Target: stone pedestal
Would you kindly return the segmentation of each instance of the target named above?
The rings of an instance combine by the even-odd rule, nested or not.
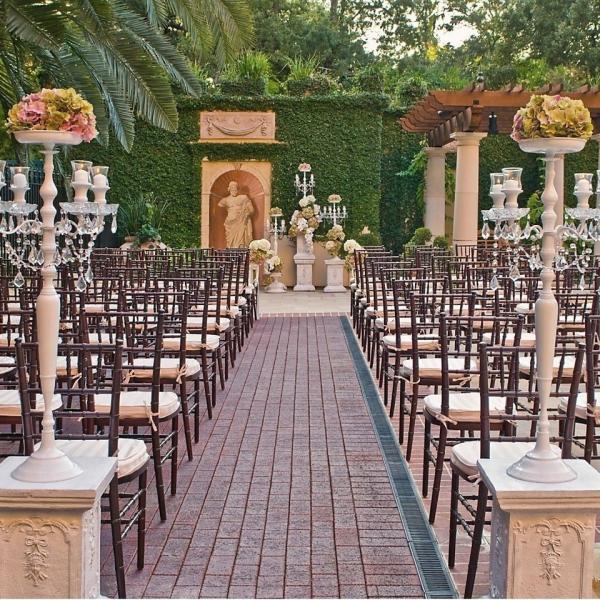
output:
[[[296,291],[315,291],[315,287],[313,284],[313,266],[315,259],[314,254],[308,250],[307,242],[304,235],[297,235],[297,252],[294,256],[294,261],[296,265],[296,284],[293,289]]]
[[[273,281],[264,289],[268,293],[284,293],[287,291],[287,287],[280,280],[282,276],[282,272],[274,272],[269,274]]]
[[[592,596],[592,586],[596,514],[600,509],[600,474],[583,460],[566,460],[578,475],[576,479],[566,483],[532,483],[510,477],[506,471],[512,461],[503,461],[486,459],[479,462],[482,478],[493,496],[493,504],[490,561],[490,597],[495,598],[586,598]]]
[[[338,257],[333,258],[325,261],[327,272],[327,284],[323,291],[326,293],[336,293],[345,292],[347,288],[343,285],[344,265],[344,261]]]
[[[116,458],[90,458],[76,461],[83,472],[80,476],[62,482],[35,484],[18,481],[11,477],[12,471],[26,459],[19,457],[9,457],[0,466],[0,598],[100,598],[100,499],[110,482],[116,469]]]

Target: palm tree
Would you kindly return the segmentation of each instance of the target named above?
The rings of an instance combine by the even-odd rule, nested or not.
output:
[[[200,95],[202,87],[188,61],[165,34],[169,24],[176,21],[189,38],[199,57],[213,54],[218,64],[223,64],[247,46],[252,39],[253,21],[246,0],[0,0],[0,106],[5,112],[24,94],[44,85],[75,87],[94,105],[102,141],[107,141],[109,128],[127,151],[132,147],[135,130],[135,119],[138,115],[153,125],[172,131],[177,130],[178,118],[173,86],[192,96]]]

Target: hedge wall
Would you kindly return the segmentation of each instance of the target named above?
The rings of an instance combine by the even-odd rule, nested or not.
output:
[[[287,220],[297,204],[293,181],[299,163],[308,162],[312,165],[317,185],[314,195],[323,203],[330,193],[339,193],[344,200],[350,215],[346,225],[347,233],[354,237],[365,225],[379,237],[379,205],[381,189],[381,171],[382,113],[387,104],[384,97],[364,94],[358,96],[238,98],[209,97],[198,100],[184,99],[180,101],[180,124],[178,133],[170,133],[139,123],[132,152],[128,155],[113,143],[106,149],[95,143],[77,152],[98,164],[110,164],[110,200],[117,202],[140,190],[153,191],[162,196],[168,195],[172,200],[172,209],[164,228],[163,239],[172,246],[198,245],[200,241],[200,161],[205,157],[214,161],[269,160],[272,164],[272,204],[282,207]],[[221,110],[276,111],[277,144],[199,144],[199,110]]]
[[[401,113],[389,110],[384,96],[364,94],[315,97],[254,97],[250,98],[206,97],[199,100],[181,99],[179,132],[171,133],[140,123],[137,128],[136,141],[130,154],[125,153],[116,143],[105,148],[96,143],[77,148],[75,154],[101,164],[110,165],[110,201],[119,202],[140,191],[151,191],[172,199],[172,207],[162,237],[172,246],[191,246],[200,244],[200,195],[201,183],[200,162],[203,156],[215,161],[269,160],[272,164],[272,203],[283,208],[287,221],[297,204],[292,180],[299,162],[311,162],[317,182],[316,197],[323,203],[331,192],[341,194],[351,215],[346,224],[347,235],[355,238],[365,225],[390,248],[398,251],[423,221],[423,206],[417,203],[416,194],[422,176],[404,174],[423,141],[423,136],[404,132],[397,121]],[[221,110],[276,111],[277,144],[198,144],[200,110]],[[519,201],[524,205],[529,195],[541,186],[539,160],[533,155],[522,153],[515,142],[505,135],[494,135],[482,139],[480,151],[480,208],[489,208],[489,173],[507,166],[523,166],[523,191]],[[583,152],[567,156],[565,167],[566,202],[573,205],[577,201],[571,192],[574,172],[596,172],[599,146],[591,140]],[[455,162],[454,154],[447,155],[449,166]]]

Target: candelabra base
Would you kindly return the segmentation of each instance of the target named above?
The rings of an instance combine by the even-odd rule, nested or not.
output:
[[[48,452],[44,452],[40,450],[36,451],[23,462],[19,464],[11,474],[12,478],[22,482],[37,483],[48,483],[64,481],[80,476],[82,472],[81,468],[68,457],[58,449],[54,448]]]
[[[268,293],[283,293],[287,292],[287,287],[279,280],[283,273],[271,273],[272,282],[264,289]]]
[[[559,453],[554,451],[552,448],[547,451],[540,451],[534,448],[519,460],[507,468],[507,474],[516,479],[536,483],[563,483],[571,481],[577,478],[577,474],[568,463],[561,458]]]

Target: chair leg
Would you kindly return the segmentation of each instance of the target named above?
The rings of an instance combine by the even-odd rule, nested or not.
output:
[[[408,439],[406,456],[406,460],[410,461],[411,457],[415,426],[416,426],[416,420],[418,400],[418,384],[412,384],[412,392],[410,414],[409,422]]]
[[[480,482],[474,528],[470,555],[464,597],[468,599],[472,597],[477,569],[484,526],[488,495],[488,491],[484,483]]]
[[[139,483],[140,496],[138,502],[138,511],[139,513],[137,527],[137,569],[143,569],[145,562],[145,548],[146,526],[147,473],[147,468],[140,475],[138,479]]]
[[[179,388],[179,392],[181,401],[181,411],[183,419],[185,440],[188,459],[190,462],[193,458],[192,437],[191,431],[189,409],[189,405],[187,395],[187,387],[186,383],[182,383]]]
[[[452,469],[451,488],[450,521],[449,526],[449,540],[448,563],[449,568],[454,568],[455,563],[457,528],[458,521],[457,517],[458,511],[459,475]]]
[[[392,388],[390,406],[389,415],[391,419],[394,415],[395,407],[399,381],[400,363],[399,357],[396,352],[394,363],[394,372],[392,384]]]
[[[211,376],[211,398],[212,406],[215,407],[216,405],[217,383],[217,362],[215,353],[213,352],[211,355],[211,362],[210,366]]]
[[[179,434],[178,415],[176,414],[172,420],[172,431],[173,435],[171,439],[171,445],[172,453],[170,457],[171,465],[171,495],[175,495],[177,491],[178,456],[178,440]]]
[[[159,510],[161,521],[165,521],[167,517],[164,484],[160,450],[160,439],[158,429],[152,428],[151,436],[152,444],[152,454],[154,466]]]
[[[430,524],[434,524],[436,515],[439,498],[444,465],[445,451],[447,439],[447,430],[445,426],[440,426],[440,431],[436,458],[435,463],[434,479],[431,498],[429,520]]]
[[[401,379],[400,384],[400,395],[399,418],[399,443],[401,446],[404,442],[405,415],[406,392],[405,389],[405,381]],[[398,357],[395,358],[398,359]]]
[[[422,484],[422,495],[424,499],[428,496],[429,484],[429,465],[431,457],[431,421],[425,417],[424,422],[424,442],[423,453],[422,476],[423,479]]]
[[[201,357],[202,375],[205,395],[207,407],[211,406],[211,414],[212,412],[212,402],[208,367],[207,354],[205,350],[202,350]]]
[[[126,598],[126,590],[125,573],[122,540],[120,510],[119,504],[118,483],[117,479],[115,476],[109,485],[109,506],[112,535],[114,559],[118,594],[118,598]]]
[[[223,359],[221,351],[221,347],[219,347],[216,353],[219,374],[220,386],[221,390],[225,390],[225,380],[223,364]]]

